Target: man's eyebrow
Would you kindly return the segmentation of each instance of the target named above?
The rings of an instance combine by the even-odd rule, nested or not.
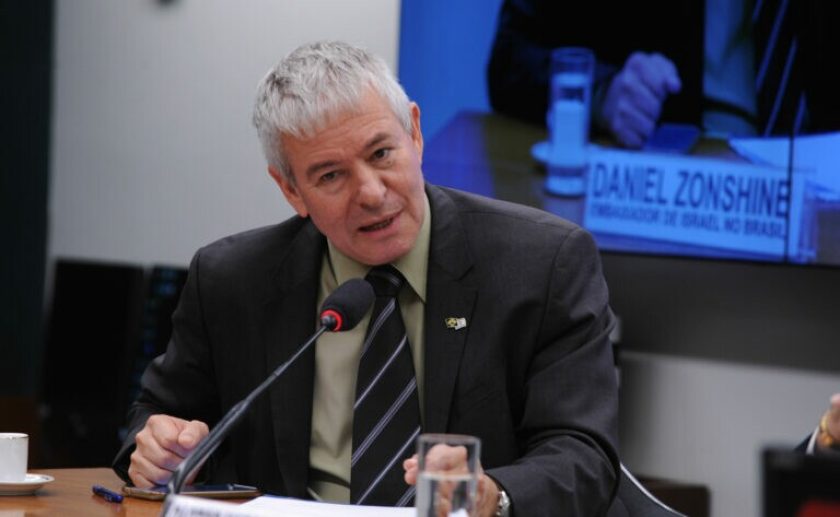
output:
[[[366,150],[376,146],[387,140],[391,138],[391,134],[384,132],[379,132],[372,137],[365,146]]]
[[[317,162],[307,167],[305,174],[307,177],[315,174],[321,170],[331,168],[337,166],[339,162],[334,160],[326,160],[321,162]]]

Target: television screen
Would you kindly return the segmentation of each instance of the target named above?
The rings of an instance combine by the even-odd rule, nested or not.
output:
[[[456,112],[428,142],[423,168],[429,181],[546,209],[583,225],[592,232],[602,250],[608,251],[840,266],[840,99],[840,83],[831,72],[840,44],[840,34],[830,24],[840,18],[840,5],[822,0],[790,2],[657,1],[610,3],[608,9],[597,2],[573,3],[504,0],[488,47],[486,84],[492,114],[452,107]],[[461,87],[410,70],[432,61],[435,69],[448,70],[447,59],[460,59],[461,45],[451,41],[452,57],[439,51],[434,60],[410,49],[412,32],[403,36],[400,65],[409,95],[420,80],[432,81],[435,94],[419,99],[421,106],[449,100],[448,90]],[[556,50],[562,47],[584,48],[590,51],[592,62],[562,63]],[[465,42],[482,29],[463,25],[458,40]]]

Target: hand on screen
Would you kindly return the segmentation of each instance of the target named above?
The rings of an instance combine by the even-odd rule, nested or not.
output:
[[[147,421],[144,427],[136,436],[136,448],[132,455],[128,473],[134,485],[143,488],[166,484],[171,477],[172,472],[209,432],[207,425],[203,422],[195,420],[189,421],[166,415],[152,415]],[[186,484],[192,483],[193,479],[187,479]]]
[[[829,435],[836,441],[840,438],[840,393],[835,393],[830,400],[830,406],[827,412],[826,419],[826,429]]]
[[[623,67],[613,79],[607,89],[600,111],[599,123],[612,133],[621,145],[631,148],[638,148],[642,146],[654,130],[667,96],[679,92],[681,88],[681,81],[675,64],[661,54],[636,52],[628,58]]]
[[[439,472],[455,474],[468,472],[466,454],[463,447],[454,447],[441,444],[432,448],[427,456],[426,465]],[[499,497],[499,490],[495,482],[485,474],[479,464],[478,468],[479,476],[476,494],[476,515],[489,517],[495,515]],[[405,472],[405,481],[410,485],[415,485],[417,481],[419,465],[416,454],[404,461],[403,465]],[[446,486],[442,484],[438,488],[441,492],[441,504],[437,509],[438,515],[445,517],[449,515],[449,510],[446,506]]]

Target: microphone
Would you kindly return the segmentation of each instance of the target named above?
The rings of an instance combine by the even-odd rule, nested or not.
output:
[[[326,331],[336,332],[350,330],[357,325],[373,303],[375,297],[373,289],[367,281],[357,278],[343,283],[329,295],[322,305],[320,313],[320,327],[289,359],[276,368],[273,373],[245,398],[232,407],[214,428],[182,462],[174,471],[168,485],[168,494],[179,494],[186,481],[209,457],[218,447],[235,425],[239,422],[255,400],[282,375],[284,371]]]
[[[365,279],[356,278],[347,281],[337,288],[322,304],[320,319],[321,324],[331,331],[338,332],[354,328],[364,316],[372,304],[375,297],[372,287]]]

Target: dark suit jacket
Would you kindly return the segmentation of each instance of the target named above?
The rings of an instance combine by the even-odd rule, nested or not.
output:
[[[613,324],[598,254],[590,235],[580,228],[541,211],[428,185],[432,222],[425,317],[425,432],[467,433],[482,438],[482,465],[508,492],[519,516],[604,514],[618,479],[617,432],[617,389],[608,334]],[[151,413],[164,413],[213,423],[293,353],[314,331],[319,274],[326,241],[309,220],[295,217],[281,224],[229,237],[201,249],[192,260],[189,277],[173,321],[173,336],[166,354],[154,362],[144,375],[142,394],[130,413],[132,431],[114,466],[124,477],[135,434]],[[306,498],[313,386],[314,353],[310,350],[255,405],[206,469],[210,480],[253,484],[269,492]],[[447,330],[444,319],[466,317],[467,329]]]

